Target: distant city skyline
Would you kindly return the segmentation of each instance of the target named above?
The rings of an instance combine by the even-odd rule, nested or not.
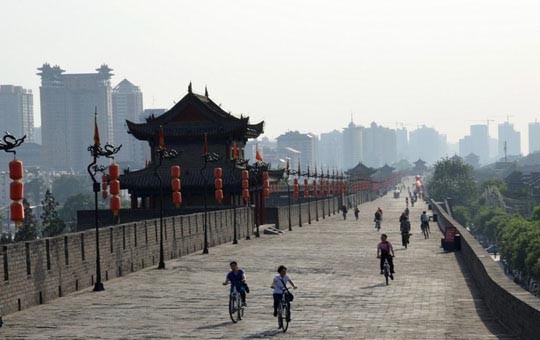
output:
[[[292,126],[303,132],[321,133],[331,131],[347,124],[352,111],[356,124],[367,126],[373,121],[394,129],[397,121],[407,124],[409,129],[423,124],[436,128],[454,143],[468,133],[469,125],[494,118],[489,135],[496,135],[492,129],[511,115],[510,120],[521,133],[521,143],[526,154],[528,147],[528,124],[540,116],[540,68],[537,61],[540,57],[537,14],[540,10],[540,3],[531,1],[510,4],[502,0],[437,2],[425,0],[379,2],[279,1],[269,3],[238,0],[232,3],[216,1],[180,2],[176,1],[132,2],[128,0],[81,2],[44,0],[37,2],[6,2],[0,14],[0,29],[4,32],[0,57],[2,82],[31,89],[35,95],[35,113],[39,112],[39,80],[34,69],[45,62],[60,65],[71,72],[84,72],[92,66],[106,63],[115,69],[114,84],[126,78],[140,87],[148,107],[169,108],[185,94],[185,84],[192,80],[194,89],[202,93],[206,84],[217,103],[224,102],[225,110],[267,121],[266,134],[273,139]],[[42,125],[36,115],[35,126]]]

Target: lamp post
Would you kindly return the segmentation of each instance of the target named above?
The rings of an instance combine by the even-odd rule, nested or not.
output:
[[[154,174],[157,178],[159,183],[159,187],[160,203],[159,209],[160,229],[160,237],[159,260],[158,269],[165,269],[164,254],[164,248],[163,225],[163,185],[162,178],[158,171],[162,164],[164,159],[167,160],[172,160],[178,156],[178,152],[173,149],[169,149],[165,148],[163,127],[160,125],[159,132],[159,146],[156,152],[157,159],[156,160],[156,164],[154,168]]]
[[[289,231],[292,231],[291,209],[291,202],[290,185],[289,181],[290,177],[291,174],[296,176],[296,171],[290,169],[290,162],[289,164],[290,159],[288,158],[287,157],[286,164],[286,168],[284,172],[284,180],[287,186],[288,204],[288,227]]]
[[[97,108],[96,108],[94,120],[94,144],[88,147],[88,150],[93,158],[92,162],[88,165],[87,170],[93,182],[94,201],[95,207],[94,211],[95,227],[96,249],[96,280],[93,291],[104,291],[104,286],[101,278],[100,255],[99,230],[99,225],[98,218],[99,220],[98,205],[98,194],[100,190],[100,184],[96,179],[96,174],[99,172],[104,172],[106,168],[105,166],[96,164],[99,157],[111,158],[121,149],[122,145],[115,147],[108,143],[105,146],[101,147],[97,122]]]
[[[232,176],[234,179],[234,171],[238,169],[238,167],[242,165],[243,163],[239,158],[239,154],[238,147],[236,143],[234,143],[231,160],[232,170],[233,171]],[[233,244],[238,244],[237,231],[237,217],[236,202],[234,197],[231,193],[231,198],[233,206]],[[248,236],[249,238],[249,233]]]
[[[15,149],[25,142],[26,135],[19,139],[12,135],[6,131],[5,134],[0,142],[0,151],[4,151],[8,153],[13,153],[14,158],[13,162],[16,162],[16,153]],[[13,213],[10,213],[12,221],[15,217],[16,220],[23,219],[24,212],[24,208],[18,203],[18,208],[19,216],[16,218]],[[22,165],[21,161],[21,169],[20,173],[21,179],[23,174]],[[1,310],[0,312],[0,328],[2,325]],[[11,239],[11,235],[9,231],[9,223],[8,225],[9,240]],[[22,197],[22,189],[21,191],[21,199]],[[16,224],[20,222],[15,221]],[[22,182],[20,185],[22,186]],[[10,173],[11,175],[11,168]]]
[[[249,166],[248,161],[245,161],[245,168],[249,173],[250,182],[254,181],[255,185],[255,216],[256,228],[255,237],[260,237],[260,233],[259,229],[260,225],[259,216],[261,207],[260,206],[261,199],[259,196],[259,191],[258,187],[260,182],[262,185],[262,176],[263,172],[268,171],[269,164],[262,161],[258,161]]]
[[[310,202],[309,185],[310,173],[309,164],[307,167],[307,171],[301,174],[305,177],[304,180],[304,197],[308,198],[307,199],[308,207],[308,224],[311,224],[311,211]]]
[[[315,201],[315,218],[317,222],[319,221],[318,206],[318,201],[317,182],[316,184],[317,178],[317,168],[315,164],[314,178],[313,185],[313,194]]]
[[[204,134],[205,142],[204,147],[204,151],[202,156],[203,160],[203,166],[200,170],[200,173],[204,181],[204,196],[203,194],[204,200],[204,237],[203,254],[209,254],[208,247],[208,205],[207,200],[208,202],[207,194],[209,181],[205,173],[208,163],[214,163],[220,160],[220,156],[216,153],[209,153],[208,148],[207,133]]]

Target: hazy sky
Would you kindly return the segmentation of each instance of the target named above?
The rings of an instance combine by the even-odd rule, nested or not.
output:
[[[318,133],[345,126],[353,113],[355,122],[366,125],[374,120],[392,128],[402,121],[411,129],[422,123],[440,129],[454,142],[466,133],[469,125],[491,118],[501,122],[507,113],[522,131],[522,149],[527,150],[526,123],[540,117],[540,1],[464,0],[440,1],[431,0],[361,1],[155,1],[58,1],[44,0],[28,1],[0,0],[0,84],[17,84],[35,91],[36,116],[39,114],[39,79],[35,69],[45,62],[59,65],[68,72],[91,72],[104,62],[114,69],[113,86],[125,77],[142,88],[145,108],[169,107],[186,93],[188,81],[193,81],[194,91],[203,93],[206,84],[212,99],[234,113],[249,114],[254,121],[265,119],[267,136],[274,137],[288,129]],[[496,136],[495,124],[490,130]]]

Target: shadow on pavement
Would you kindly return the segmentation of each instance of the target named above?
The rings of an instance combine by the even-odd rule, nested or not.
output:
[[[283,333],[282,330],[278,329],[273,329],[275,330],[270,330],[246,336],[244,339],[257,339],[271,337],[276,336]]]
[[[368,286],[360,287],[360,289],[370,289],[378,287],[382,287],[386,286],[385,282],[382,281],[382,282]],[[384,278],[382,275],[381,278],[382,276],[384,280]]]
[[[233,323],[232,321],[226,321],[228,322],[224,322],[217,324],[209,325],[198,327],[197,330],[203,330],[214,329],[227,326],[230,325],[234,324]]]

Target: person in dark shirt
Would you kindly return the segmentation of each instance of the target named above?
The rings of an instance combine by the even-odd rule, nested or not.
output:
[[[380,262],[381,276],[383,273],[384,265],[384,261],[387,260],[390,267],[390,277],[393,281],[394,268],[393,259],[394,255],[394,250],[392,245],[387,239],[387,235],[382,233],[381,237],[381,241],[377,247],[377,257],[380,258]]]
[[[239,293],[240,293],[242,301],[242,305],[246,307],[246,292],[248,291],[245,272],[239,268],[236,261],[231,261],[230,264],[231,271],[227,274],[226,279],[223,283],[223,285],[231,284],[231,291],[234,286]]]

